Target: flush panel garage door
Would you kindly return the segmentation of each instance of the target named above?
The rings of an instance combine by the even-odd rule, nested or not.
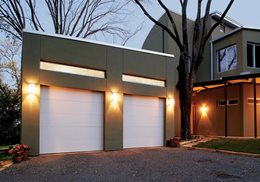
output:
[[[150,97],[132,96],[124,96],[124,100],[123,131],[123,142],[124,148],[148,147],[159,146],[163,146],[164,136],[164,102],[162,99]]]
[[[103,150],[103,94],[84,90],[72,89],[56,87],[49,87],[41,86],[40,113],[40,154],[49,153],[70,152]]]

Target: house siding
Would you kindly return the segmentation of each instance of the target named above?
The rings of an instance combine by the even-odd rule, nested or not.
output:
[[[178,75],[175,71],[177,65],[173,57],[142,52],[104,45],[95,44],[83,41],[79,41],[39,34],[25,32],[24,37],[22,59],[23,63],[22,68],[23,96],[22,101],[22,143],[28,144],[32,150],[32,154],[39,155],[39,123],[40,101],[40,85],[83,89],[101,92],[105,94],[104,115],[104,150],[119,150],[123,149],[123,112],[128,112],[123,110],[123,94],[134,95],[151,96],[161,98],[165,100],[165,105],[167,97],[173,98],[178,102],[175,85],[177,81]],[[95,78],[49,71],[44,70],[40,70],[40,61],[69,65],[88,68],[102,70],[106,72],[106,79]],[[124,82],[122,80],[122,74],[128,74],[151,78],[166,81],[166,87],[160,87]],[[175,126],[176,116],[175,112],[165,108],[165,123],[164,142],[175,135]],[[38,91],[33,101],[29,99],[26,90],[27,83],[35,83]],[[112,108],[110,99],[112,92],[117,92],[119,99],[117,103],[117,108]]]

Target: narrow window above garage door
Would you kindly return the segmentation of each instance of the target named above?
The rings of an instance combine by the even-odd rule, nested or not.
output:
[[[40,69],[43,70],[59,72],[72,74],[86,76],[100,78],[105,78],[105,71],[97,70],[93,69],[85,68],[78,67],[65,65],[61,64],[52,63],[41,61],[40,64]]]
[[[166,86],[166,82],[161,80],[154,79],[137,76],[135,76],[124,74],[122,76],[122,80],[126,82],[141,84],[149,85],[153,86],[164,87]]]

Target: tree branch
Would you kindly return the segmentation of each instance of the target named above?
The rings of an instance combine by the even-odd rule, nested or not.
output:
[[[138,6],[142,9],[143,13],[154,23],[165,30],[172,38],[176,43],[178,46],[181,52],[183,49],[183,45],[179,43],[178,42],[177,38],[174,34],[168,27],[156,20],[148,13],[144,7],[139,1],[140,0],[134,0]]]
[[[163,4],[161,0],[157,0],[161,6],[165,11],[170,21],[176,37],[177,43],[178,41],[177,45],[181,45],[182,44],[180,39],[179,35],[175,21],[174,21],[172,16],[168,8]]]

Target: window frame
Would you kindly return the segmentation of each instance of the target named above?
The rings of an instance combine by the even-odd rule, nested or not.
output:
[[[248,63],[248,49],[247,52],[247,67],[252,68],[259,68],[260,70],[260,67],[256,67],[256,46],[260,47],[260,43],[247,42],[247,46],[250,45],[254,46],[253,47],[253,54],[252,52],[253,56],[252,54],[253,62],[253,66],[249,66]]]
[[[236,43],[235,43],[233,44],[232,44],[217,50],[216,52],[217,62],[217,73],[223,73],[237,69],[238,64],[237,53],[237,49],[238,47]],[[236,60],[237,64],[235,69],[229,69],[228,71],[228,69],[224,71],[220,71],[220,68],[221,66],[219,62],[219,52],[223,50],[227,50],[229,48],[234,46],[236,49]],[[227,62],[226,65],[227,66],[228,66]]]
[[[228,99],[227,102],[227,106],[234,106],[239,105],[239,99],[237,98],[231,98],[233,99]],[[225,100],[217,100],[217,107],[224,107],[225,105]],[[234,104],[229,104],[231,103],[229,102],[233,100],[236,100],[238,102]],[[220,102],[224,102],[224,105],[220,105]]]

